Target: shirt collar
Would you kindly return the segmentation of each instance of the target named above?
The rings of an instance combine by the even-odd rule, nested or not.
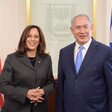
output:
[[[90,38],[88,42],[83,45],[84,49],[86,49],[86,51],[89,47],[92,41],[92,38]],[[80,45],[76,42],[75,51],[77,51],[79,49]]]

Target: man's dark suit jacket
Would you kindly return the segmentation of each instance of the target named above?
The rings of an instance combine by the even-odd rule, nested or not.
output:
[[[43,103],[38,103],[36,107],[35,105],[35,111],[33,112],[47,112],[47,103],[46,99],[53,89],[54,84],[54,80],[52,70],[52,66],[51,59],[49,55],[47,57],[39,56],[37,57],[34,68],[26,55],[21,57],[17,56],[16,53],[14,53],[12,54],[7,56],[2,73],[0,79],[0,92],[2,92],[5,96],[5,102],[3,106],[2,112],[30,112],[31,106],[30,102],[26,97],[28,90],[34,88],[39,87],[45,90],[45,101],[44,99]]]
[[[77,75],[74,63],[74,51],[75,43],[72,44],[60,50],[59,62],[58,73],[58,83],[57,102],[57,112],[112,112],[112,52],[111,48],[108,47],[98,42],[97,42],[93,39],[87,52],[83,61],[80,69],[78,74]]]

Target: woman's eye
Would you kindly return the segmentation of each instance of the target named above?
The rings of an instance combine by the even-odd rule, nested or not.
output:
[[[28,37],[31,37],[31,35],[28,35]]]
[[[35,38],[39,38],[39,36],[35,36]]]

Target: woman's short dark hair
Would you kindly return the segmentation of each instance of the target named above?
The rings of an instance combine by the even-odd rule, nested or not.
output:
[[[42,31],[40,27],[35,25],[30,25],[26,27],[23,32],[20,39],[17,50],[17,52],[16,50],[17,54],[22,56],[22,55],[26,54],[27,48],[26,44],[26,40],[28,37],[29,33],[32,28],[36,28],[38,31],[39,32],[40,42],[38,46],[37,51],[38,55],[46,55],[45,51],[46,49],[46,45],[44,36]]]

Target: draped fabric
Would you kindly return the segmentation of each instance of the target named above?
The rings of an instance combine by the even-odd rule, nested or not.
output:
[[[2,108],[3,104],[3,96],[0,92],[0,110]],[[0,60],[0,74],[1,76],[2,67],[1,62],[1,58]]]
[[[112,9],[111,7],[111,11],[110,22],[110,46],[112,49]]]

